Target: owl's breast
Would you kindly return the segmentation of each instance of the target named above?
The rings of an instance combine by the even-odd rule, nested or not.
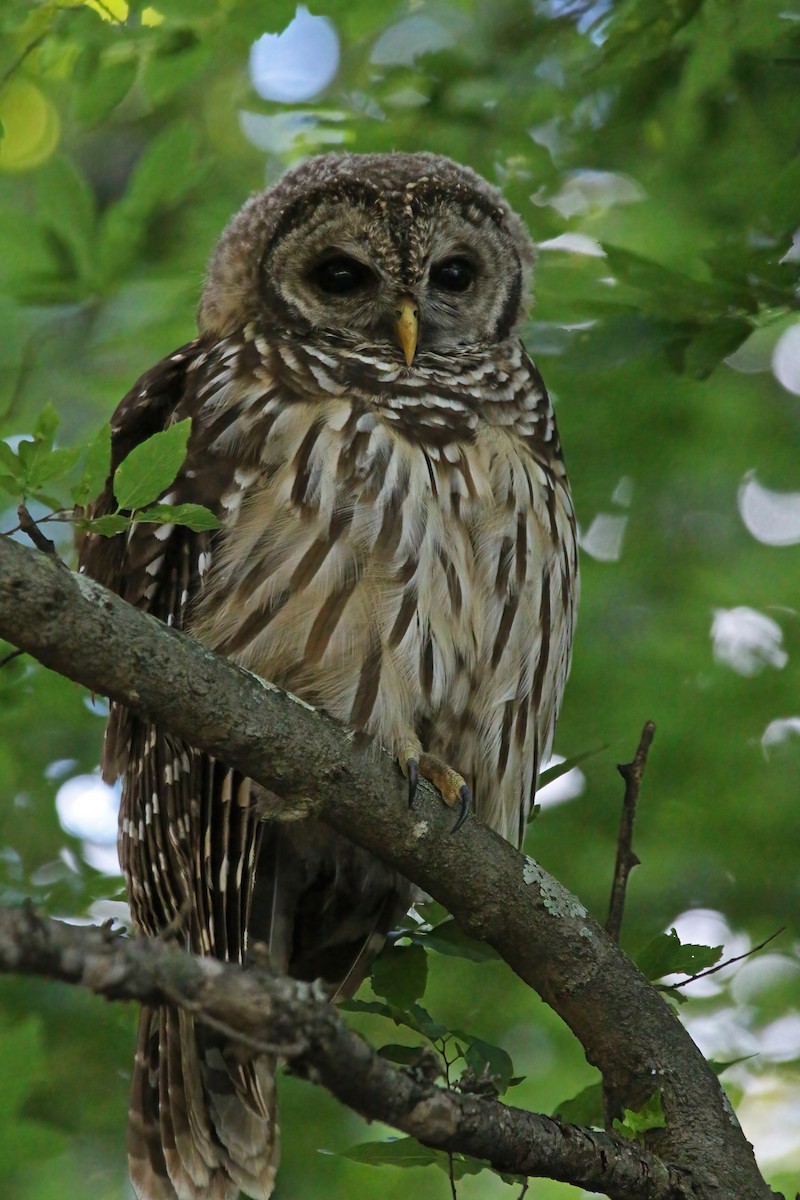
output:
[[[463,440],[411,438],[380,410],[333,398],[322,403],[282,404],[273,419],[256,467],[238,477],[236,493],[224,499],[225,523],[192,627],[205,643],[391,746],[423,720],[463,722],[480,707],[487,672],[492,670],[502,689],[517,691],[523,674],[530,686],[542,571],[530,565],[551,555],[544,498],[539,516],[531,499],[533,463],[521,459],[522,447],[506,432],[486,428]]]

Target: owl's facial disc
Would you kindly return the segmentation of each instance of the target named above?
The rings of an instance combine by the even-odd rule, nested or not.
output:
[[[270,307],[289,315],[285,325],[304,334],[313,329],[375,347],[383,355],[402,357],[410,368],[417,353],[447,353],[459,348],[487,346],[507,337],[521,315],[523,284],[520,258],[510,233],[488,215],[476,208],[466,208],[439,196],[411,214],[395,196],[372,202],[323,201],[271,245],[262,264]]]
[[[416,368],[426,353],[445,354],[465,349],[489,349],[511,336],[526,307],[528,277],[536,255],[525,225],[497,190],[468,168],[438,155],[393,153],[369,155],[332,154],[313,157],[288,173],[272,187],[250,199],[228,225],[212,257],[198,314],[201,333],[222,338],[253,323],[270,336],[289,339],[319,336],[402,362],[406,353],[396,325],[398,306],[405,295],[416,304],[418,316]]]

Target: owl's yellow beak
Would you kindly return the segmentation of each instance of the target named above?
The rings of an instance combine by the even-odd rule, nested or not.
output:
[[[411,366],[416,353],[418,338],[418,308],[414,300],[408,296],[404,296],[400,300],[395,313],[395,331],[398,343],[403,351],[407,365]]]

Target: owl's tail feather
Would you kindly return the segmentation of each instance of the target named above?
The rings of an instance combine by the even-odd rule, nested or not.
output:
[[[204,1028],[196,1028],[191,1016],[175,1008],[142,1008],[128,1121],[128,1152],[131,1178],[138,1200],[234,1200],[241,1189],[255,1200],[268,1200],[273,1190],[279,1155],[279,1143],[274,1082],[274,1061],[263,1057],[244,1063],[230,1061],[223,1041]]]

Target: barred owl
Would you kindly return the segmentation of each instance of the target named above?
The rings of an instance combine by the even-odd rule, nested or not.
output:
[[[542,758],[548,754],[570,660],[578,581],[574,516],[550,399],[515,330],[525,311],[533,248],[521,220],[483,178],[445,158],[422,153],[315,157],[248,202],[227,227],[212,258],[199,309],[199,336],[141,376],[113,416],[112,469],[141,441],[183,417],[193,421],[186,459],[165,500],[206,504],[221,521],[213,533],[143,523],[110,540],[90,535],[81,550],[81,568],[135,604],[369,736],[396,756],[413,789],[418,773],[431,779],[464,818],[468,807],[512,843],[521,844]],[[397,874],[314,819],[280,822],[276,804],[251,781],[154,724],[115,705],[103,749],[106,777],[123,776],[119,848],[133,920],[142,934],[175,936],[195,952],[244,964],[249,944],[266,943],[274,966],[302,979],[323,978],[336,996],[352,994],[389,930],[410,904],[410,886]],[[132,1180],[141,1200],[227,1200],[240,1189],[256,1199],[271,1195],[278,1156],[273,1060],[237,1055],[218,1032],[196,1025],[186,1013],[166,1007],[141,1011],[127,1142]],[[114,509],[110,479],[93,515]]]

